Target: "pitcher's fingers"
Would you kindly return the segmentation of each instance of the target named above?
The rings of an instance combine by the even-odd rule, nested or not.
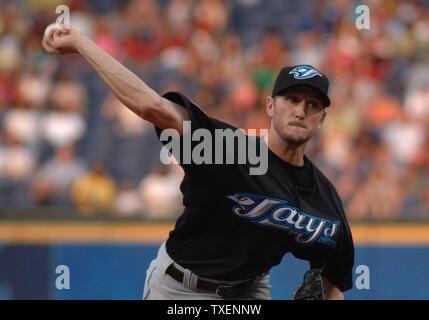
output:
[[[56,36],[56,29],[52,29],[48,34],[48,37],[44,38],[46,46],[51,50],[47,52],[54,53],[59,53],[59,51],[57,49],[55,44],[54,43]]]
[[[56,30],[56,28],[51,28],[48,33],[46,37],[48,40],[53,38],[54,33]]]
[[[70,34],[71,30],[70,28],[64,25],[63,24],[62,28],[58,29],[58,33],[61,35],[65,35]]]
[[[49,53],[59,53],[59,51],[51,46],[48,42],[47,39],[43,39],[42,41],[42,45],[45,50]]]
[[[61,36],[61,30],[59,29],[55,29],[54,34],[53,32],[53,37],[54,39],[60,36]]]
[[[53,49],[54,51],[55,49],[55,47],[53,43],[54,43],[54,35],[52,31],[52,35],[50,32],[48,36],[49,37],[44,38],[44,40],[47,46]]]

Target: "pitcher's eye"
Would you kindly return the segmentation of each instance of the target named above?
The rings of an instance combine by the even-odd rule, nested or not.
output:
[[[322,107],[322,105],[321,104],[314,101],[310,101],[306,104],[311,108],[314,109],[321,109]]]
[[[300,101],[299,97],[294,95],[291,95],[287,97],[287,101],[288,100],[293,103],[296,104],[300,102]]]

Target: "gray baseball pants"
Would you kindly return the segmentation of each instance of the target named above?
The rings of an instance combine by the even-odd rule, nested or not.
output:
[[[198,276],[187,269],[179,267],[176,262],[176,267],[180,268],[184,273],[183,284],[166,274],[166,269],[174,262],[166,252],[165,241],[158,251],[157,257],[151,263],[147,270],[143,296],[143,300],[223,300],[223,298],[216,295],[215,293],[199,290],[195,288]],[[271,300],[271,286],[269,283],[269,273],[254,284],[238,298],[248,300]]]

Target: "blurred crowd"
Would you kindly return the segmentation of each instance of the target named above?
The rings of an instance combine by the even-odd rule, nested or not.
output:
[[[162,0],[93,1],[73,0],[37,0],[4,1],[0,2],[0,208],[66,207],[75,206],[82,215],[95,216],[102,214],[153,219],[178,217],[182,209],[180,188],[183,171],[177,165],[165,166],[159,160],[160,143],[152,126],[129,111],[112,95],[99,77],[79,55],[59,56],[49,55],[41,48],[41,38],[45,27],[56,20],[55,7],[62,4],[70,8],[72,26],[88,35],[102,48],[134,72],[159,93],[176,90],[184,93],[214,117],[246,129],[269,128],[264,102],[278,72],[284,65],[309,64],[328,74],[331,81],[330,94],[332,103],[321,132],[309,145],[308,155],[334,183],[342,198],[350,220],[424,219],[429,217],[429,1],[369,0],[364,2],[370,9],[370,29],[357,29],[355,23],[357,2],[344,0],[289,1],[277,0]]]

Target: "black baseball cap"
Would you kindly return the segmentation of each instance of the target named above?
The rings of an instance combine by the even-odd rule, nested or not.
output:
[[[330,106],[330,100],[328,96],[329,81],[327,77],[322,73],[315,68],[310,65],[298,65],[294,66],[287,66],[282,69],[276,78],[272,93],[272,97],[278,94],[282,91],[293,86],[298,85],[307,85],[312,87],[316,89],[320,93],[324,106],[326,107]]]

